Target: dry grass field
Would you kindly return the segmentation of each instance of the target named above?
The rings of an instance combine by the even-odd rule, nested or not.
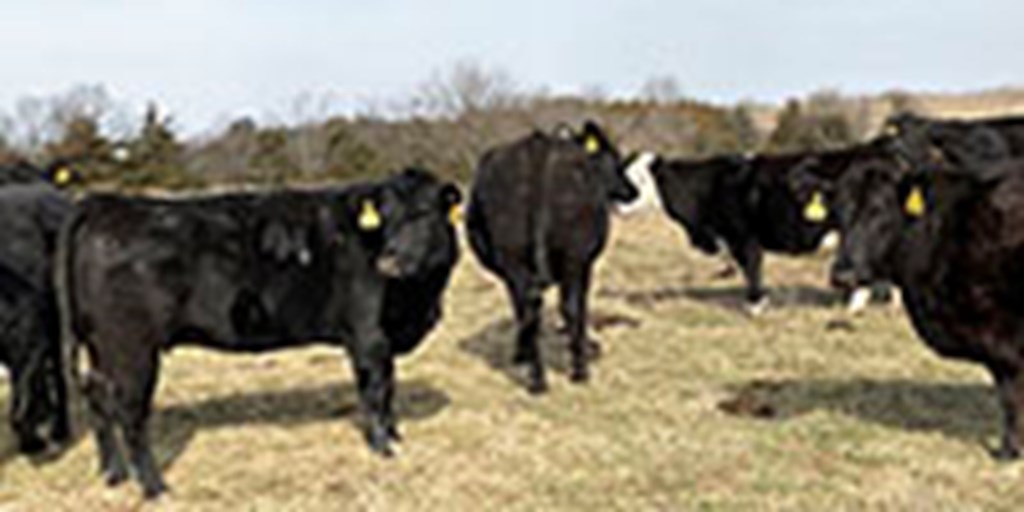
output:
[[[156,504],[143,504],[135,486],[107,489],[98,478],[92,437],[83,437],[58,460],[33,462],[15,455],[11,432],[0,426],[0,510],[407,510],[830,510],[1019,510],[1024,500],[1024,464],[997,464],[987,455],[997,438],[997,410],[986,375],[976,367],[940,360],[915,338],[902,313],[878,303],[846,329],[825,328],[843,313],[840,301],[824,287],[828,258],[768,258],[766,277],[773,293],[774,307],[756,320],[741,313],[739,278],[715,279],[721,263],[687,248],[683,234],[660,215],[648,214],[617,221],[614,238],[600,264],[592,304],[592,329],[605,348],[589,387],[567,383],[565,340],[554,332],[558,323],[549,299],[544,351],[553,368],[550,395],[530,398],[510,362],[513,332],[505,294],[466,251],[447,296],[447,318],[418,352],[401,362],[398,407],[406,438],[398,458],[386,462],[371,455],[354,425],[356,399],[346,359],[334,350],[312,349],[254,357],[182,349],[166,357],[153,428],[156,451],[173,491]],[[7,401],[8,388],[1,385],[0,401]]]

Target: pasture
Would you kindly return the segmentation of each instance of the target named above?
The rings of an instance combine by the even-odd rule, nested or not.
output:
[[[568,383],[565,339],[558,334],[553,295],[547,298],[543,349],[552,369],[550,394],[536,399],[524,392],[522,374],[510,366],[514,329],[504,289],[481,270],[466,249],[446,297],[446,317],[420,350],[400,363],[397,405],[405,438],[394,461],[371,455],[354,423],[358,415],[352,375],[343,354],[321,348],[242,357],[185,349],[166,356],[152,429],[156,457],[165,467],[171,493],[154,504],[143,504],[134,484],[108,490],[97,477],[93,438],[83,437],[58,460],[32,461],[16,456],[12,433],[0,426],[0,510],[375,510],[1015,510],[1024,499],[1024,464],[994,463],[987,451],[997,443],[998,413],[988,376],[977,367],[940,360],[915,337],[902,312],[877,303],[847,328],[825,328],[844,313],[841,300],[825,287],[829,257],[767,258],[765,276],[774,304],[763,317],[750,318],[741,311],[742,283],[739,277],[717,278],[722,262],[690,250],[682,232],[658,212],[616,219],[612,241],[599,263],[592,301],[591,332],[605,347],[588,387]],[[6,409],[10,387],[0,384],[0,405]]]

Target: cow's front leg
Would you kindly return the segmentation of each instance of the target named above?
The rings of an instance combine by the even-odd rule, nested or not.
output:
[[[747,284],[746,301],[748,310],[753,316],[761,315],[767,306],[768,301],[762,283],[762,270],[763,250],[754,241],[747,241],[730,245],[730,250],[741,269]]]
[[[360,408],[364,423],[364,432],[371,449],[385,457],[393,456],[391,441],[397,437],[397,428],[391,409],[394,385],[394,365],[386,339],[382,335],[362,339],[360,344],[351,354],[358,387]]]

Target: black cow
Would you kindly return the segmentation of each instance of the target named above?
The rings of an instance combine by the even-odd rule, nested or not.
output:
[[[1018,458],[1024,418],[1024,290],[1019,285],[1024,276],[1024,161],[1014,160],[979,168],[903,170],[893,165],[875,162],[852,169],[840,182],[836,207],[845,235],[831,275],[836,286],[849,287],[886,279],[900,287],[906,309],[918,334],[940,355],[980,363],[993,375],[1004,415],[1004,431],[997,457]]]
[[[560,291],[561,312],[569,333],[572,358],[571,380],[579,383],[588,379],[586,330],[587,300],[593,263],[602,251],[608,237],[610,205],[614,202],[628,202],[638,197],[638,191],[624,176],[624,164],[617,150],[598,126],[588,120],[580,133],[557,136],[536,132],[513,143],[492,149],[483,155],[476,170],[467,213],[467,226],[470,244],[483,266],[495,273],[505,282],[519,327],[514,362],[529,365],[529,392],[540,393],[548,389],[538,342],[543,289],[556,284]]]
[[[974,120],[936,120],[908,113],[894,115],[887,120],[884,131],[893,138],[893,148],[898,155],[917,166],[930,167],[950,164],[969,167],[1010,158],[1024,156],[1024,117],[1009,117]]]
[[[721,240],[741,269],[747,282],[746,300],[755,311],[759,309],[765,297],[761,274],[762,259],[764,250],[793,254],[812,253],[820,244],[822,239],[834,226],[833,218],[828,212],[823,191],[817,183],[824,179],[809,173],[789,172],[805,159],[807,155],[761,156],[751,158],[735,155],[699,160],[654,160],[651,169],[663,207],[668,215],[684,228],[692,244],[706,254],[718,254]]]
[[[343,188],[223,195],[179,200],[99,195],[83,199],[69,223],[63,243],[62,306],[68,309],[71,335],[87,348],[91,364],[83,389],[94,417],[102,472],[110,484],[120,483],[129,475],[117,438],[122,436],[129,463],[147,498],[158,495],[166,488],[151,454],[146,427],[158,375],[160,352],[181,344],[195,344],[225,351],[258,352],[316,343],[346,347],[355,373],[370,448],[385,456],[392,455],[391,442],[399,438],[391,405],[394,392],[394,358],[413,349],[440,318],[442,293],[457,258],[457,242],[448,215],[461,199],[457,187],[442,183],[425,171],[409,170],[383,182]]]
[[[51,183],[59,188],[64,188],[81,181],[81,176],[71,163],[65,160],[56,160],[45,168],[40,168],[25,160],[20,160],[9,164],[0,165],[0,186],[14,184],[25,184],[41,182]]]
[[[0,188],[0,268],[0,362],[9,370],[11,387],[10,421],[17,438],[20,451],[29,454],[41,452],[48,446],[41,431],[48,430],[49,439],[58,444],[69,439],[68,406],[61,351],[59,321],[52,277],[53,259],[60,226],[73,209],[70,200],[54,188],[44,183],[7,185]]]

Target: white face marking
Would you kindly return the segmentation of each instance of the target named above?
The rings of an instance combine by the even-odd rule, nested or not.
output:
[[[869,302],[871,297],[871,289],[866,287],[858,288],[851,294],[848,305],[848,311],[852,314],[857,314],[864,310]]]
[[[836,231],[834,230],[827,233],[820,243],[819,250],[823,250],[832,252],[836,250],[839,246],[841,241],[841,235]]]
[[[890,301],[889,306],[894,309],[900,309],[903,303],[902,298],[902,294],[899,288],[893,286],[890,290]]]
[[[661,207],[656,185],[650,171],[650,165],[656,160],[656,154],[649,152],[644,152],[635,158],[625,171],[626,177],[638,190],[640,194],[638,198],[627,205],[618,205],[617,210],[622,213],[630,213],[643,210],[660,209]]]

